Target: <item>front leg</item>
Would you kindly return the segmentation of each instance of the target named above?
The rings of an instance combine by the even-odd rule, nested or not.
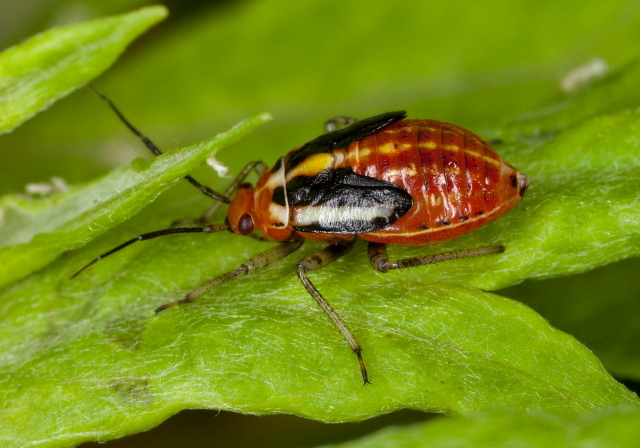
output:
[[[155,310],[156,314],[168,309],[192,302],[204,294],[219,287],[229,281],[241,276],[250,274],[260,269],[276,262],[287,256],[299,248],[303,243],[303,241],[292,241],[290,242],[284,242],[246,261],[236,270],[230,271],[215,278],[188,293],[184,299],[179,300],[162,305]]]
[[[247,164],[234,179],[224,192],[224,196],[228,198],[235,194],[239,187],[253,170],[260,176],[268,168],[262,161],[255,161]],[[199,219],[192,219],[190,218],[178,220],[172,223],[172,226],[177,226],[189,224],[196,224],[203,225],[211,222],[217,212],[222,205],[222,202],[215,202]]]
[[[296,265],[296,271],[300,280],[312,297],[333,323],[343,336],[358,359],[364,384],[369,383],[367,371],[361,353],[362,349],[353,335],[346,325],[331,306],[307,277],[308,272],[320,269],[328,265],[350,251],[355,243],[355,238],[348,242],[336,245],[329,246],[321,251],[304,258]]]
[[[252,171],[256,172],[259,177],[261,174],[269,168],[261,161],[255,161],[247,164],[235,178],[227,188],[224,193],[226,197],[230,197],[235,194],[238,189]],[[205,223],[210,223],[221,206],[221,203],[214,203],[204,214],[199,221]]]

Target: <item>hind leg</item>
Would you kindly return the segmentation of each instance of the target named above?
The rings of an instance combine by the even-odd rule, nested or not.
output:
[[[483,256],[502,253],[504,250],[504,246],[490,246],[473,249],[468,249],[416,257],[397,260],[390,260],[387,254],[386,244],[369,242],[368,251],[368,255],[372,266],[377,270],[384,273],[394,269],[400,269],[438,263],[440,262],[464,258]]]

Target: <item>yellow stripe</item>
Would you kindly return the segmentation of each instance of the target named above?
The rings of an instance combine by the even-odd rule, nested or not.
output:
[[[410,143],[406,143],[402,144],[398,143],[386,143],[386,144],[378,146],[378,153],[385,154],[394,154],[403,151],[407,151],[413,149],[414,145]]]
[[[417,145],[422,149],[427,149],[431,150],[436,149],[436,143],[433,141],[422,141]]]
[[[369,147],[361,147],[363,148],[358,148],[357,154],[359,158],[360,156],[364,158],[368,157],[371,155],[372,149]]]
[[[486,155],[481,154],[476,151],[473,151],[469,149],[464,149],[465,154],[467,154],[473,157],[479,158],[483,160],[487,163],[497,166],[501,166],[502,165],[500,161],[496,159]],[[462,149],[456,145],[441,145],[441,149],[452,152],[458,152]],[[435,143],[433,147],[429,149],[435,149]]]
[[[413,132],[417,129],[424,130],[430,132],[435,132],[436,130],[435,128],[422,125],[417,126],[415,125],[409,125],[411,126],[406,126],[399,128],[384,130],[379,133],[382,134],[387,134],[391,135],[399,133],[409,133]]]
[[[326,169],[332,168],[334,164],[334,158],[332,153],[320,153],[309,156],[286,174],[286,180],[288,181],[298,176],[307,176],[311,177],[316,175]]]

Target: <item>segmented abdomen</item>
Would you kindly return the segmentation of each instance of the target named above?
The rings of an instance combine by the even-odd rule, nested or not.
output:
[[[472,132],[451,124],[433,120],[403,120],[388,126],[381,131],[351,143],[348,150],[347,161],[355,173],[388,181],[400,186],[412,196],[414,203],[411,210],[391,225],[380,230],[360,235],[365,240],[392,244],[417,245],[435,243],[455,238],[499,217],[515,205],[521,198],[527,185],[527,178],[501,159],[490,146]]]

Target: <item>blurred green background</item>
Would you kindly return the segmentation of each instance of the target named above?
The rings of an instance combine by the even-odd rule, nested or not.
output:
[[[163,149],[170,150],[213,135],[249,115],[266,109],[276,117],[271,123],[228,152],[241,151],[241,155],[226,160],[234,172],[246,161],[260,159],[270,164],[281,154],[318,134],[325,119],[340,114],[362,117],[393,109],[408,109],[410,117],[440,119],[462,125],[489,139],[500,136],[504,124],[525,120],[532,112],[572,97],[560,88],[560,80],[574,68],[600,57],[613,73],[636,59],[640,45],[640,2],[634,1],[453,1],[308,1],[304,2],[232,0],[206,1],[165,1],[172,16],[135,42],[120,60],[94,84],[112,98],[125,114]],[[57,175],[72,184],[84,182],[139,157],[149,158],[146,150],[92,93],[80,89],[6,136],[0,136],[0,194],[24,191],[25,183],[46,181]],[[593,350],[613,374],[633,386],[639,379],[640,350],[632,335],[616,330],[616,322],[640,314],[616,304],[640,297],[640,288],[635,280],[640,264],[637,258],[605,267],[584,275],[522,284],[498,293],[527,303],[550,320],[553,325],[572,334]],[[105,446],[309,446],[351,439],[383,426],[428,418],[417,412],[401,412],[358,424],[326,425],[287,416],[253,417],[206,411],[185,411],[150,432],[111,442]],[[0,1],[0,48],[6,48],[37,32],[54,26],[127,11],[150,2],[127,0],[104,2],[93,0],[57,2],[51,0],[36,2]],[[198,194],[184,184],[158,200],[178,200]],[[588,294],[611,297],[607,303],[585,308],[582,299]],[[204,167],[195,175],[214,186],[224,184]]]

